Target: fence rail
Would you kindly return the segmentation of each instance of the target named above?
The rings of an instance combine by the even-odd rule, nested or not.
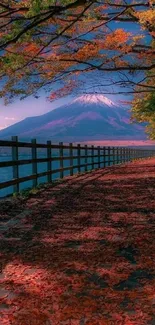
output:
[[[52,175],[58,173],[59,173],[59,178],[63,179],[65,171],[69,171],[69,174],[71,177],[76,169],[80,173],[83,167],[85,172],[98,168],[124,163],[136,159],[151,157],[155,156],[155,150],[145,149],[135,149],[123,147],[107,147],[82,145],[78,144],[76,145],[71,143],[67,145],[62,142],[58,144],[52,144],[50,140],[45,144],[37,143],[36,139],[32,139],[31,142],[24,142],[18,141],[18,137],[13,136],[11,140],[12,141],[0,140],[0,148],[10,148],[12,161],[0,161],[0,168],[12,167],[12,179],[4,182],[0,182],[0,190],[8,187],[13,186],[13,192],[19,192],[19,184],[27,181],[32,180],[33,182],[32,186],[35,187],[37,186],[39,177],[47,176],[47,182],[52,182]],[[29,165],[27,164],[32,164],[32,174],[22,177],[19,176],[19,166]],[[27,159],[19,159],[19,148],[27,148],[31,149],[31,158]],[[37,149],[46,149],[46,157],[42,158],[38,157]],[[47,163],[46,167],[46,171],[38,172],[38,163]],[[58,160],[60,167],[53,169],[51,163]],[[66,159],[69,163],[69,166],[65,167],[64,162]],[[53,150],[57,150],[57,156],[53,155]],[[75,159],[76,163],[74,164]]]

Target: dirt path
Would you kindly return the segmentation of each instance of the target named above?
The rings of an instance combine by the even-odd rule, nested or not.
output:
[[[55,187],[50,186],[23,202],[18,201],[10,202],[8,206],[0,202],[2,209],[0,225],[1,230],[0,245],[0,259],[1,263],[0,284],[0,325],[7,325],[151,325],[155,324],[155,185],[155,158],[119,166],[115,166],[67,179]]]

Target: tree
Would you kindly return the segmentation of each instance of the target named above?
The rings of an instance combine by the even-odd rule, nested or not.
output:
[[[138,91],[137,91],[132,102],[132,110],[131,108],[132,116],[132,120],[137,122],[137,121],[141,123],[143,122],[147,122],[149,124],[147,125],[146,130],[152,140],[155,140],[155,91],[151,91],[147,93],[138,93]],[[155,69],[148,73],[147,72],[146,81],[148,86],[150,87],[155,84]],[[140,92],[141,87],[137,86],[137,87]]]
[[[137,91],[134,96],[134,100],[132,102],[132,107],[131,111],[132,115],[132,120],[138,122],[147,122],[148,126],[146,128],[147,133],[148,133],[150,138],[153,140],[155,139],[155,93],[154,89],[155,83],[155,69],[151,69],[150,71],[146,72],[145,76],[143,80],[144,85],[143,89],[140,84],[135,87]],[[154,39],[151,43],[153,49],[155,49],[155,42]],[[148,92],[144,92],[144,88],[145,87],[151,91]]]
[[[51,100],[68,94],[78,87],[83,81],[80,79],[81,73],[89,73],[96,70],[103,71],[103,76],[109,74],[109,79],[112,79],[111,83],[123,87],[123,91],[119,91],[124,93],[124,85],[129,93],[145,93],[149,94],[154,92],[155,84],[148,84],[149,74],[147,76],[147,81],[144,77],[144,73],[155,70],[155,50],[153,45],[155,34],[155,29],[154,22],[155,18],[154,1],[142,1],[138,0],[132,1],[119,0],[113,1],[109,0],[101,1],[74,0],[70,1],[66,0],[59,1],[53,0],[9,0],[2,0],[0,4],[0,75],[2,87],[0,95],[5,98],[6,103],[11,101],[16,97],[24,98],[29,95],[33,94],[38,97],[38,91],[42,88],[50,92],[49,96]],[[126,30],[126,24],[130,24],[133,26],[139,26],[139,34],[135,34]],[[117,80],[113,81],[113,73],[117,73]],[[56,82],[59,87],[54,91]]]

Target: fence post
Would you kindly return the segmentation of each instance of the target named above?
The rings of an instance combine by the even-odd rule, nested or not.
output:
[[[132,161],[132,148],[130,148],[130,161]]]
[[[61,168],[60,173],[60,179],[63,179],[64,175],[63,166],[64,166],[63,153],[63,142],[59,142],[59,147],[60,145],[59,149],[60,161],[60,170]]]
[[[100,146],[98,146],[98,168],[102,167],[101,166],[100,155]]]
[[[128,148],[126,148],[126,157],[127,163],[129,159],[129,155]]]
[[[122,151],[122,163],[126,162],[125,161],[125,148],[123,146]]]
[[[50,160],[51,158],[51,152],[52,154],[51,147],[51,141],[47,141],[48,148],[47,149],[47,157],[49,160],[47,162],[47,171],[49,172],[53,171],[52,170],[52,161]],[[52,180],[52,174],[50,173],[47,175],[47,181],[50,183]]]
[[[106,149],[107,148],[103,147],[103,159],[104,169],[106,166]]]
[[[132,147],[132,161],[134,158],[134,149]]]
[[[110,158],[111,149],[112,148],[108,147],[108,166],[110,166],[110,160],[111,156]]]
[[[113,162],[112,162],[114,166],[115,164],[115,148],[113,146],[112,151],[112,158]]]
[[[116,147],[115,150],[115,152],[116,164],[118,164],[118,147]]]
[[[117,165],[119,161],[118,160],[119,156],[118,147],[116,149],[116,155]]]
[[[125,150],[126,154],[126,162],[128,162],[128,148],[126,146]]]
[[[128,154],[129,156],[128,149],[129,148],[126,148],[126,161],[128,162],[129,157]]]
[[[140,159],[141,155],[141,150],[139,148],[138,153],[138,159]]]
[[[127,161],[127,148],[125,146],[125,164]]]
[[[131,148],[129,148],[129,161],[131,161]]]
[[[69,144],[70,150],[69,148],[70,162],[70,176],[73,176],[73,148],[71,147],[73,147],[72,143]]]
[[[123,147],[123,163],[125,163],[125,147]]]
[[[131,149],[129,147],[129,161],[131,161]]]
[[[121,149],[122,148],[118,147],[118,162],[120,165],[121,161]]]
[[[12,136],[12,141],[15,142],[16,142],[16,146],[12,146],[12,160],[13,162],[17,162],[17,165],[14,165],[12,171],[13,169],[13,179],[17,179],[17,181],[19,177],[19,173],[18,158],[18,137],[16,136]],[[18,183],[13,186],[13,190],[15,193],[19,192],[19,183]]]
[[[133,161],[134,157],[134,149],[132,147],[131,152],[131,161]]]
[[[87,165],[88,161],[87,154],[88,156],[88,152],[87,145],[85,145],[85,172],[89,171],[88,170],[88,166]]]
[[[36,139],[32,139],[31,142],[33,144],[32,151],[32,159],[36,161],[32,162],[32,174],[36,176],[35,177],[33,180],[33,187],[36,187],[37,185],[37,160],[36,162],[37,158],[37,152],[36,143]]]
[[[120,165],[122,162],[122,147],[120,147],[120,157],[119,155],[120,159],[119,157]]]
[[[82,172],[81,171],[81,157],[80,159],[81,153],[80,144],[77,145],[78,151],[77,149],[78,155],[78,173]]]
[[[94,145],[91,146],[92,150],[91,148],[92,161],[92,169],[94,169]]]
[[[122,163],[124,163],[124,147],[122,147]]]
[[[122,163],[122,148],[120,146],[120,163]]]

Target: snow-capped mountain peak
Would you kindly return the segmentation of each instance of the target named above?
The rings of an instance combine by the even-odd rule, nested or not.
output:
[[[117,106],[117,105],[113,103],[110,99],[101,94],[97,93],[98,94],[87,94],[80,96],[73,100],[73,103],[77,103],[78,102],[82,104],[82,103],[85,104],[103,104],[101,105],[105,104],[112,107],[113,106]]]
[[[14,133],[23,139],[30,139],[35,138],[43,140],[43,139],[55,141],[60,141],[71,142],[95,139],[102,139],[100,140],[111,139],[139,139],[141,140],[146,138],[143,127],[139,125],[134,125],[129,123],[130,116],[128,111],[111,100],[99,93],[92,94],[83,94],[72,100],[71,102],[40,116],[31,117],[17,123],[1,131],[0,132],[0,138],[10,138]]]

